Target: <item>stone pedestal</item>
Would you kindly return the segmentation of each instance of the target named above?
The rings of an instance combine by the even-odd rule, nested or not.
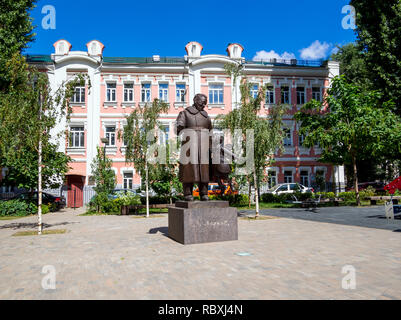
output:
[[[237,208],[229,208],[229,203],[225,201],[219,201],[201,202],[197,201],[195,202],[177,202],[174,207],[170,207],[168,215],[169,225],[168,236],[174,240],[184,245],[215,242],[230,241],[238,240],[238,227]]]

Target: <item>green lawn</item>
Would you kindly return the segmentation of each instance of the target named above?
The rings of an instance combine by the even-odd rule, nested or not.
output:
[[[4,220],[5,221],[10,220],[14,220],[30,217],[34,216],[32,215],[28,215],[30,216],[2,216],[0,217],[0,221]]]

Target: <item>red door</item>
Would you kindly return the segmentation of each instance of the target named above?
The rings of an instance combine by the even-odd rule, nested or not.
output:
[[[79,208],[83,207],[83,190],[84,184],[82,180],[83,180],[81,176],[69,176],[68,179],[68,207],[73,208]]]

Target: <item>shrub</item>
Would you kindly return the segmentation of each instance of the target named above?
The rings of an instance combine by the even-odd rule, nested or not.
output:
[[[360,198],[364,200],[365,199],[369,197],[370,197],[374,196],[376,192],[374,188],[371,186],[368,187],[368,188],[360,192]]]
[[[141,199],[140,196],[132,192],[119,192],[121,193],[117,193],[117,199],[113,200],[116,202],[121,206],[138,205],[142,204],[141,203]]]
[[[312,193],[305,193],[287,194],[273,195],[275,194],[266,193],[261,196],[261,198],[262,202],[267,203],[276,203],[283,204],[288,202],[289,201],[295,201],[294,194],[298,201],[302,201],[308,199],[312,197]]]
[[[20,200],[10,200],[8,201],[1,201],[0,204],[0,216],[17,216],[22,217],[37,214],[38,210],[37,206],[36,205],[32,203],[28,203]],[[45,212],[47,213],[49,210],[47,206],[42,206],[42,211]],[[47,212],[46,212],[46,208],[47,208]]]
[[[225,196],[224,200],[227,201],[229,201],[230,206],[234,206],[238,207],[247,206],[249,203],[249,199],[248,195],[240,194],[237,194],[233,195],[229,195]]]
[[[262,194],[261,199],[262,202],[267,203],[277,203],[278,199],[277,198],[274,194],[268,193],[264,193],[266,194]]]
[[[313,193],[309,192],[304,193],[298,192],[295,194],[295,198],[296,197],[298,201],[305,201],[314,197]]]
[[[356,201],[356,196],[355,192],[343,192],[339,194],[339,198],[345,199],[343,200],[347,202],[350,201],[348,202]]]
[[[336,198],[336,196],[334,192],[318,192],[315,197],[319,197],[321,194],[322,198],[323,199],[332,199]]]
[[[100,193],[98,194],[92,198],[89,204],[89,211],[91,212],[112,213],[119,213],[120,209],[118,201],[116,201],[109,199],[107,194],[105,193]]]

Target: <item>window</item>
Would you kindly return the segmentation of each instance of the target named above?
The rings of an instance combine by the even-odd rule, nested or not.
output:
[[[107,146],[115,146],[116,134],[116,127],[106,127],[106,138],[108,139]]]
[[[252,98],[256,99],[258,95],[259,90],[259,86],[256,84],[255,84],[251,86],[251,89],[250,94]]]
[[[291,129],[289,128],[285,128],[283,129],[284,133],[284,143],[283,141],[284,146],[292,146],[292,140]]]
[[[281,87],[281,103],[284,104],[290,104],[290,94],[289,87],[285,86],[283,87]]]
[[[160,136],[159,140],[161,145],[164,145],[168,143],[169,139],[169,133],[170,129],[169,126],[162,126],[160,132]]]
[[[268,174],[268,184],[270,188],[275,186],[277,184],[277,180],[276,171],[269,171]]]
[[[168,84],[159,84],[159,100],[160,100],[164,102],[168,102]]]
[[[84,127],[78,126],[74,127],[72,127],[70,128],[69,139],[69,147],[74,148],[83,148],[84,146],[84,138],[85,136]]]
[[[275,103],[274,94],[274,89],[273,87],[269,87],[268,89],[267,87],[266,96],[266,104],[273,104]]]
[[[303,147],[305,139],[305,135],[303,134],[299,134],[299,146],[302,147]]]
[[[128,173],[124,173],[123,178],[124,189],[133,189],[133,173],[131,172],[126,172]]]
[[[151,100],[151,84],[149,83],[144,83],[146,84],[142,84],[141,95],[142,102],[150,102]]]
[[[185,84],[177,84],[176,87],[176,102],[185,102],[186,87]]]
[[[300,172],[301,184],[308,187],[309,187],[310,183],[309,185],[309,172],[307,171],[302,171]]]
[[[290,190],[293,191],[297,192],[300,191],[301,188],[300,187],[297,183],[293,183],[291,184],[290,185]]]
[[[293,175],[292,171],[284,171],[284,183],[292,183],[293,181]]]
[[[223,85],[210,85],[209,88],[209,103],[212,104],[222,104],[224,103],[223,98]]]
[[[298,105],[302,105],[305,104],[305,88],[303,87],[298,87],[296,91],[297,91],[297,103]]]
[[[116,100],[116,84],[114,83],[109,83],[107,84],[106,101],[109,102],[115,102]]]
[[[313,87],[315,88],[312,88],[312,99],[319,101],[321,101],[321,89],[317,87]]]
[[[134,93],[133,84],[124,84],[124,102],[133,102],[134,100]]]
[[[75,90],[71,101],[74,103],[85,103],[85,87],[75,87]]]
[[[280,186],[277,190],[277,192],[284,192],[288,191],[288,185],[282,185],[284,186]]]

